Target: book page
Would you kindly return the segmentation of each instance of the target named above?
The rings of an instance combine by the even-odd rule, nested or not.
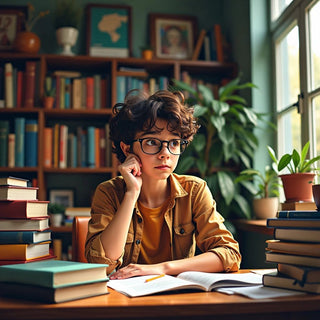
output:
[[[160,278],[147,282],[145,281],[152,278],[157,276],[155,275],[148,275],[146,276],[142,276],[125,279],[113,280],[109,280],[108,285],[111,288],[131,297],[135,297],[139,296],[150,295],[156,293],[180,289],[194,289],[205,290],[201,286],[191,282],[171,276],[165,275]]]
[[[185,280],[198,283],[205,287],[207,291],[222,287],[252,286],[258,285],[262,285],[262,275],[251,273],[209,273],[203,272],[190,271],[181,273],[178,277]]]

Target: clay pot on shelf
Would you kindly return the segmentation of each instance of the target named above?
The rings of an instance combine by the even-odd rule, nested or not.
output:
[[[17,34],[13,44],[13,47],[15,51],[23,53],[28,53],[35,54],[39,52],[41,44],[40,39],[35,33],[26,31],[24,31],[17,33]]]
[[[279,205],[279,201],[278,197],[269,197],[271,198],[266,198],[254,199],[253,202],[253,208],[256,220],[257,219],[262,219],[275,218],[278,210]]]
[[[149,49],[144,49],[146,50],[142,50],[142,58],[146,60],[151,60],[153,57],[153,50]]]
[[[45,109],[52,109],[54,104],[54,97],[52,96],[47,96],[43,98],[43,104]]]

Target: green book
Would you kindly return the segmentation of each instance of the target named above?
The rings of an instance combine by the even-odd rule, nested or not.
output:
[[[67,261],[53,260],[48,260],[46,261],[42,261],[25,264],[20,264],[0,266],[0,282],[11,282],[53,288],[60,288],[74,285],[78,285],[88,283],[98,282],[103,280],[107,280],[107,269],[108,265],[104,264],[96,264]]]

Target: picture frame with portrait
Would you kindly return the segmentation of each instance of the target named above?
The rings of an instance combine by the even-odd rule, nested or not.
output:
[[[86,8],[87,24],[86,49],[88,56],[107,57],[121,57],[125,58],[131,56],[132,47],[131,38],[131,6],[122,5],[89,4]]]
[[[50,190],[49,191],[49,197],[50,203],[53,203],[63,205],[65,208],[70,207],[74,207],[74,190],[70,189],[52,189]]]
[[[10,6],[4,5],[6,6],[0,6],[0,51],[9,51],[13,49],[13,43],[16,37],[17,33],[23,30],[23,18],[27,16],[27,6]]]
[[[197,32],[197,18],[194,16],[179,15],[163,14],[157,14],[153,13],[149,15],[150,28],[150,44],[154,49],[156,58],[165,59],[191,59],[193,53],[195,40]]]

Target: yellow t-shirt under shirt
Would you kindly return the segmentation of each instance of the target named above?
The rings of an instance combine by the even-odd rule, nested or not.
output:
[[[141,243],[141,248],[138,263],[151,264],[157,263],[165,261],[171,260],[170,239],[169,229],[168,228],[165,221],[163,208],[165,207],[165,203],[163,206],[156,208],[149,208],[144,206],[138,201],[138,206],[143,218],[144,223],[142,240]]]

